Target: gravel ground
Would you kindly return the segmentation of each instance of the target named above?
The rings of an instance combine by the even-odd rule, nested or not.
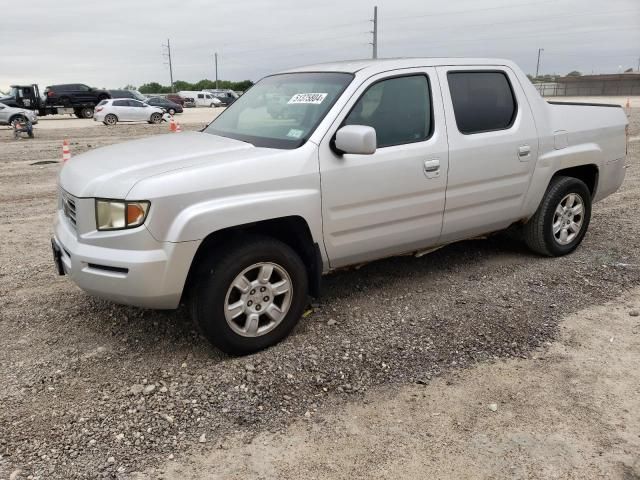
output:
[[[89,297],[53,271],[49,242],[55,203],[55,178],[59,165],[33,163],[59,160],[62,136],[72,139],[72,154],[125,139],[165,132],[164,126],[136,125],[113,129],[42,130],[33,141],[12,142],[8,130],[0,130],[0,294],[2,301],[0,313],[0,478],[18,479],[129,478],[132,473],[158,464],[166,458],[223,446],[228,435],[241,436],[248,442],[260,433],[282,431],[293,421],[358,400],[372,387],[393,388],[415,382],[426,383],[445,372],[506,357],[526,357],[558,333],[558,320],[564,315],[612,299],[640,283],[640,225],[637,212],[640,205],[640,143],[631,143],[627,178],[621,191],[595,206],[590,230],[581,248],[569,257],[554,259],[537,257],[504,237],[458,243],[421,258],[394,258],[327,277],[324,296],[286,341],[273,348],[247,358],[231,358],[218,353],[193,331],[185,311],[157,312],[120,306]],[[640,133],[640,110],[632,109],[631,136]]]

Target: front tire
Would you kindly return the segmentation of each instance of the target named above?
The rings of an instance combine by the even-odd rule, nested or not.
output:
[[[298,254],[286,244],[270,237],[252,236],[239,243],[222,248],[220,252],[205,259],[192,291],[190,301],[193,320],[208,340],[215,346],[226,353],[240,355],[256,352],[277,343],[289,334],[301,317],[308,300],[308,281],[306,269]]]
[[[163,119],[162,114],[156,112],[156,113],[151,114],[150,118],[149,123],[154,124],[158,124],[163,121],[161,120]]]
[[[543,199],[535,214],[523,228],[523,237],[528,247],[535,252],[547,256],[560,256],[568,254],[574,251],[582,241],[589,225],[591,215],[592,201],[590,191],[584,182],[574,177],[559,176],[552,179]]]
[[[176,113],[175,109],[171,108],[168,111],[168,113],[172,116],[174,116]]]
[[[19,124],[23,124],[26,123],[27,119],[23,116],[22,115],[18,115],[14,117],[13,117],[10,122],[11,127],[14,129],[16,128],[16,124],[21,123]]]

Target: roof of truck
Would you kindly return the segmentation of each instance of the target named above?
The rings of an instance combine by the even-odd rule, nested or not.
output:
[[[286,72],[340,72],[355,73],[362,70],[366,70],[372,73],[404,68],[433,66],[480,65],[513,65],[510,60],[503,59],[481,58],[441,58],[435,57],[423,58],[418,57],[414,58],[397,58],[351,60],[317,64],[298,67],[286,70]]]

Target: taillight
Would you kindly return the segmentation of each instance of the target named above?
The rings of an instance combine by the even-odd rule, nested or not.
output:
[[[95,110],[97,112],[99,112],[103,110],[103,107],[96,107]]]
[[[54,96],[55,92],[51,90],[50,90],[47,92],[47,96],[50,97]]]

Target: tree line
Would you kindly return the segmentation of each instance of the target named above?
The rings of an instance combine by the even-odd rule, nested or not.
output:
[[[216,89],[216,84],[215,80],[204,79],[195,83],[191,83],[180,80],[174,82],[174,92],[183,91],[199,91],[207,89]],[[219,80],[217,88],[224,89],[230,89],[236,91],[245,91],[253,85],[253,81],[249,80],[237,81]],[[171,93],[172,91],[170,86],[161,85],[159,82],[150,82],[142,85],[137,89],[143,94],[166,93]]]

